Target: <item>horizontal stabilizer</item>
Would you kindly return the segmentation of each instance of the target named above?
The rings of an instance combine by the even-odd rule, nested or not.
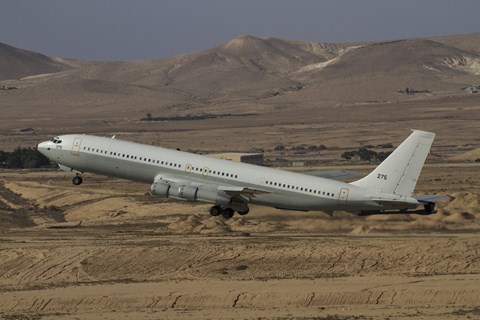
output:
[[[419,195],[414,197],[421,203],[434,203],[440,201],[445,201],[451,199],[447,196],[437,195]]]

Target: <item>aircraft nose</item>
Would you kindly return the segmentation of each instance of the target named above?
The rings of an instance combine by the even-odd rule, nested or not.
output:
[[[44,141],[46,142],[42,142],[37,145],[37,150],[43,154],[45,154],[47,150],[48,151],[50,150],[49,141]]]

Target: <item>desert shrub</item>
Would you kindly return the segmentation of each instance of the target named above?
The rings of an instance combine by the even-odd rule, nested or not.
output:
[[[31,168],[50,167],[50,160],[42,154],[35,149],[30,147],[27,148],[19,147],[11,152],[0,151],[0,167],[5,168]]]
[[[356,151],[348,151],[344,152],[341,156],[341,158],[348,160],[354,159],[358,159],[363,161],[374,162],[381,162],[387,158],[391,153],[392,152],[382,152],[378,153],[372,150],[370,150],[366,148],[361,148]]]

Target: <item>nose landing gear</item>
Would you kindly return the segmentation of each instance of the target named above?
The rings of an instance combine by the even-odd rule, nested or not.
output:
[[[81,184],[83,180],[81,176],[77,175],[72,179],[73,184],[75,185],[79,185]]]

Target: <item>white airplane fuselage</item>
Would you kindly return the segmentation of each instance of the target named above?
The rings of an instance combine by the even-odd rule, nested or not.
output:
[[[374,210],[414,208],[422,204],[407,194],[386,193],[359,185],[308,175],[226,160],[185,152],[111,138],[80,134],[69,134],[38,144],[38,150],[53,161],[58,163],[63,170],[80,173],[89,172],[153,184],[152,188],[165,186],[188,187],[180,190],[175,199],[195,200],[217,204],[217,199],[229,199],[218,201],[225,206],[225,201],[235,201],[248,209],[248,204],[254,204],[284,209],[303,211],[345,211],[356,212]],[[190,197],[181,193],[194,189],[199,193]],[[201,192],[206,196],[201,196]]]

